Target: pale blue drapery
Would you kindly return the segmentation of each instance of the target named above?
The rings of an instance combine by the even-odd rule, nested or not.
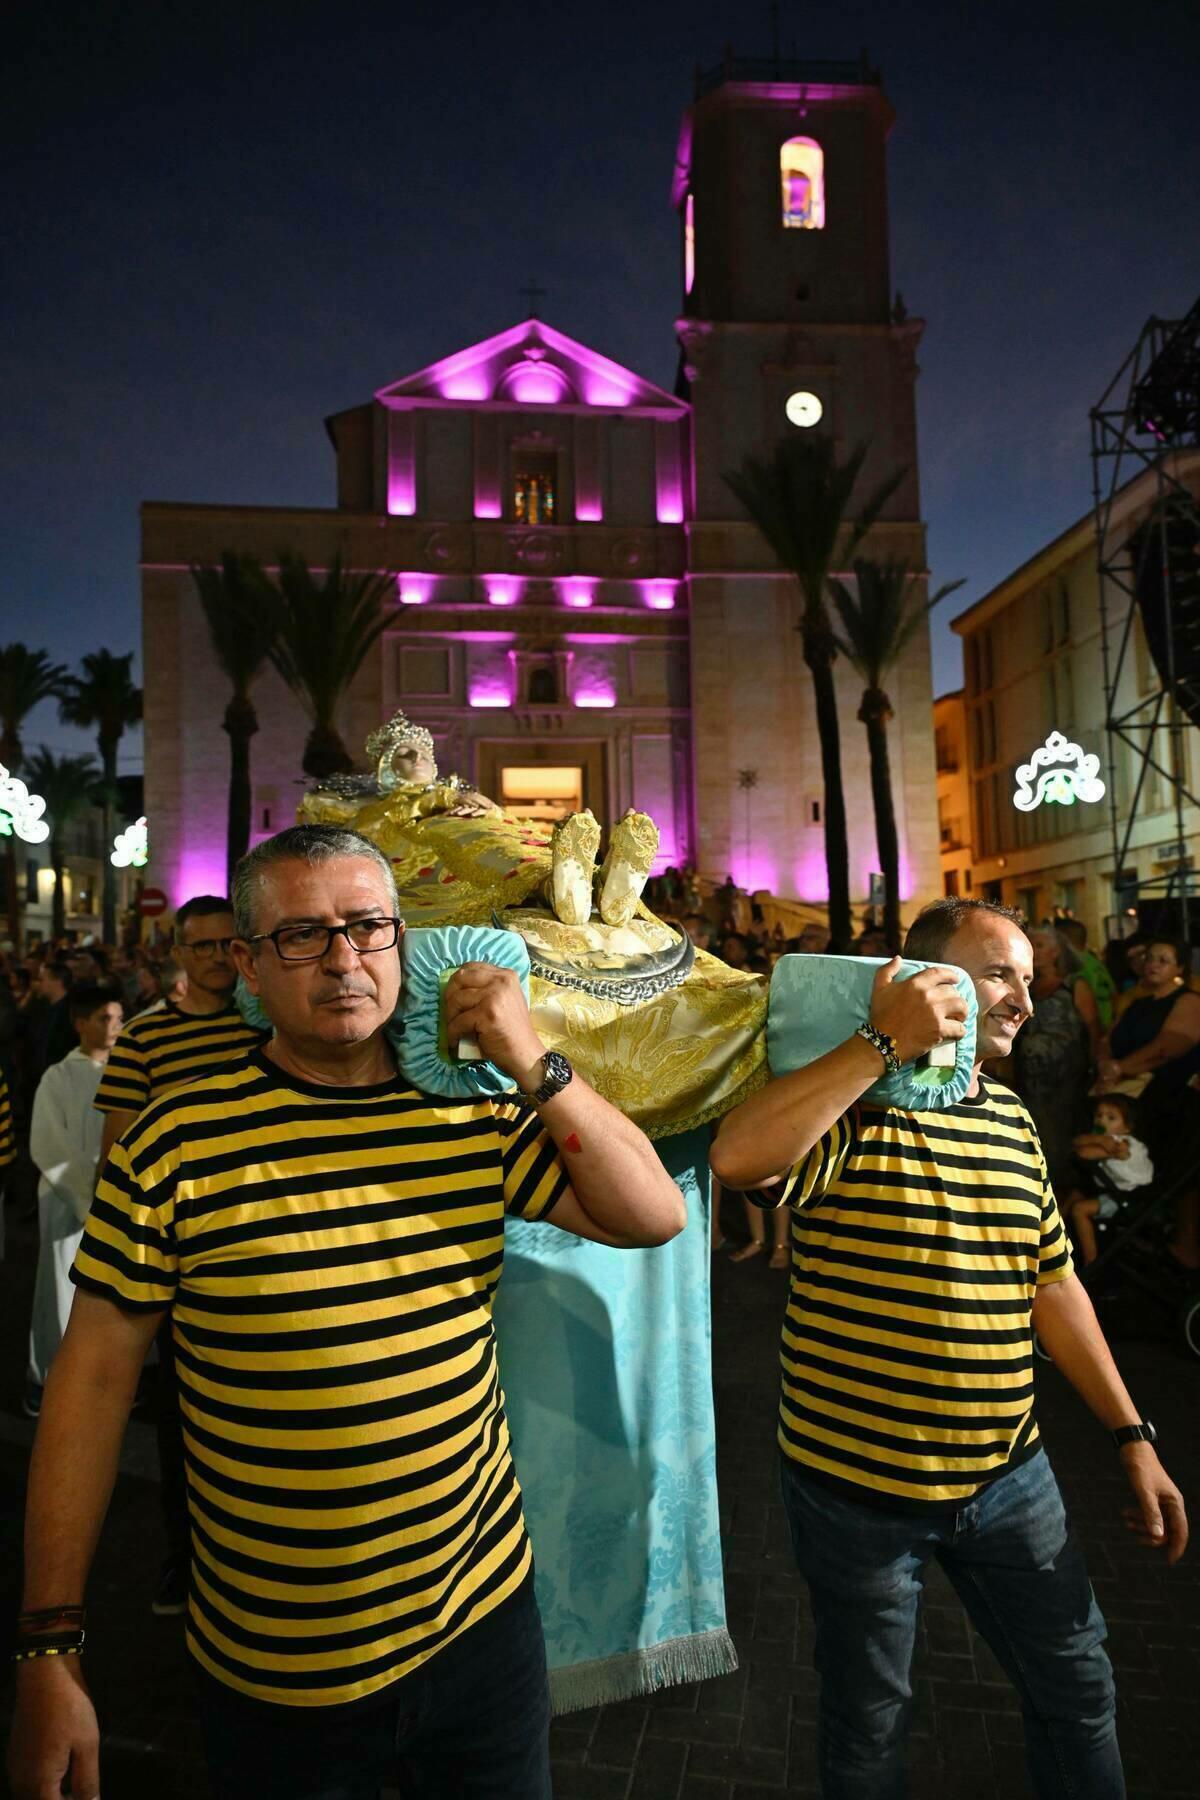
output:
[[[708,1132],[703,1130],[660,1141],[656,1147],[688,1201],[688,1227],[669,1244],[652,1250],[617,1251],[579,1240],[550,1226],[508,1221],[504,1270],[495,1305],[500,1361],[514,1450],[535,1557],[554,1708],[559,1713],[729,1672],[738,1665],[725,1620],[716,1484],[709,1308],[709,1219]]]

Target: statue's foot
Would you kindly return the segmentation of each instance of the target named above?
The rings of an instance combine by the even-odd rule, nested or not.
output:
[[[591,917],[595,866],[600,840],[600,825],[589,809],[566,816],[555,825],[551,838],[552,866],[550,890],[553,909],[558,919],[567,925],[586,925]]]
[[[602,919],[609,925],[618,926],[626,924],[633,917],[658,850],[659,834],[654,822],[644,813],[629,809],[612,831],[607,855],[601,873],[602,884],[599,905]]]

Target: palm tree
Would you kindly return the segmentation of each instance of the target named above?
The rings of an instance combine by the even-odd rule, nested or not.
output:
[[[131,677],[132,652],[120,657],[103,648],[81,658],[82,675],[67,676],[59,709],[64,722],[86,728],[95,726],[102,769],[102,799],[104,818],[104,852],[102,858],[102,936],[107,944],[116,943],[116,872],[110,860],[118,799],[117,784],[118,745],[126,729],[142,721],[144,696]]]
[[[829,919],[832,947],[843,950],[851,938],[848,844],[833,663],[838,649],[824,602],[842,533],[841,566],[845,567],[905,475],[900,470],[878,486],[861,505],[852,521],[847,517],[851,496],[868,450],[862,443],[839,465],[832,439],[799,436],[781,441],[770,460],[747,455],[738,471],[726,472],[725,479],[781,563],[795,575],[801,591],[802,609],[799,625],[804,657],[812,678],[824,790],[824,842],[829,885]]]
[[[900,949],[900,908],[898,838],[891,781],[887,726],[892,716],[891,702],[882,684],[887,672],[894,667],[930,610],[964,583],[960,580],[944,585],[926,601],[909,565],[900,558],[879,563],[862,558],[854,562],[854,589],[835,577],[830,585],[841,629],[834,633],[836,646],[866,684],[857,717],[866,725],[878,853],[884,882],[884,930],[890,951]]]
[[[20,731],[28,714],[45,700],[61,695],[66,671],[62,665],[52,663],[46,650],[31,651],[22,643],[14,642],[0,647],[0,759],[11,775],[20,773],[24,755]],[[16,837],[10,830],[6,844],[6,902],[9,934],[15,946],[20,944],[21,933]]]
[[[395,577],[385,573],[354,575],[344,569],[340,551],[333,556],[322,581],[318,581],[302,556],[284,551],[279,556],[278,589],[281,601],[277,635],[268,655],[280,674],[309,710],[312,721],[301,764],[306,775],[319,779],[352,770],[353,764],[335,724],[336,711],[371,647],[386,628],[390,615],[384,603]]]
[[[28,782],[46,801],[47,820],[50,826],[49,853],[55,879],[52,907],[51,936],[60,940],[65,930],[65,894],[64,889],[65,829],[73,817],[93,803],[99,769],[90,755],[57,756],[43,745],[28,763]]]
[[[222,723],[230,741],[230,771],[227,818],[227,881],[231,892],[234,867],[250,846],[251,811],[250,742],[260,727],[249,690],[272,650],[278,631],[278,597],[256,558],[226,549],[221,555],[220,567],[192,567],[191,571],[207,621],[213,652],[232,689]]]

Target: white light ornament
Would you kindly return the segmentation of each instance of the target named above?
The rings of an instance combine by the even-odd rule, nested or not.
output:
[[[0,763],[0,835],[17,837],[30,844],[44,842],[50,836],[50,827],[43,817],[46,803],[43,797],[30,793],[25,783],[10,775],[4,765]]]
[[[116,835],[110,861],[114,867],[144,867],[148,860],[148,835],[146,818],[143,816],[125,830]]]
[[[1013,805],[1023,812],[1031,812],[1044,802],[1071,805],[1078,801],[1092,804],[1102,799],[1106,791],[1105,783],[1099,778],[1099,756],[1089,753],[1057,731],[1052,731],[1043,745],[1034,751],[1030,760],[1016,770],[1017,789],[1013,796]]]

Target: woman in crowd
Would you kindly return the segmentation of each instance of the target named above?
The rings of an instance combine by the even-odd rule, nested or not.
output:
[[[1070,971],[1070,952],[1054,930],[1046,927],[1029,932],[1033,955],[1034,980],[1030,991],[1034,1013],[1017,1038],[1011,1059],[1013,1080],[1037,1127],[1052,1182],[1057,1192],[1066,1193],[1071,1188],[1074,1169],[1073,1139],[1088,1123],[1087,1094],[1092,1062],[1091,1037],[1096,1024],[1095,1002],[1085,981],[1075,979]]]
[[[1187,985],[1190,961],[1186,947],[1172,938],[1156,937],[1148,941],[1139,979],[1143,991],[1116,1020],[1106,1052],[1100,1056],[1099,1085],[1106,1090],[1139,1077],[1150,1077],[1139,1098],[1140,1121],[1160,1179],[1170,1185],[1200,1165],[1200,1094],[1193,1083],[1200,1079],[1200,996]],[[1175,1238],[1171,1250],[1177,1261],[1189,1269],[1200,1269],[1200,1194],[1193,1180],[1177,1201]]]

